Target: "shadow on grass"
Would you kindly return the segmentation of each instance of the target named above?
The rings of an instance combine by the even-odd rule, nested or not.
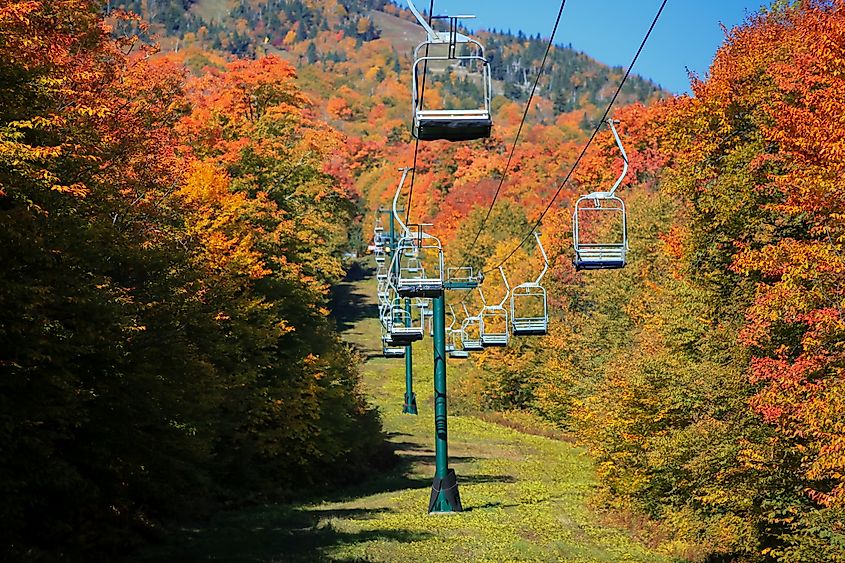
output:
[[[521,506],[520,504],[512,503],[507,504],[502,502],[490,502],[476,506],[464,506],[464,512],[471,512],[477,510],[481,510],[499,508],[513,508]]]
[[[353,329],[356,323],[367,318],[377,318],[379,313],[377,304],[373,302],[371,297],[363,293],[356,291],[357,282],[374,275],[374,271],[372,267],[353,261],[344,281],[331,289],[331,306],[332,316],[335,320],[338,331],[342,332]]]
[[[408,543],[425,540],[429,534],[393,529],[352,533],[335,529],[333,520],[374,520],[391,510],[384,508],[367,508],[321,507],[330,504],[352,502],[375,495],[400,491],[428,489],[432,486],[433,475],[418,475],[420,463],[434,465],[434,455],[422,444],[409,440],[410,434],[392,433],[389,438],[402,440],[389,442],[396,456],[396,464],[386,472],[375,474],[371,480],[328,494],[324,492],[299,504],[259,506],[220,514],[209,522],[172,532],[165,543],[129,559],[125,563],[177,561],[183,563],[206,561],[250,562],[261,561],[334,561],[327,553],[343,546],[374,541]],[[512,483],[516,480],[510,475],[463,474],[459,472],[458,480],[461,485],[488,483]],[[449,459],[452,464],[471,463],[478,459],[473,457],[456,456]],[[498,503],[468,507],[467,511],[499,507]]]
[[[176,538],[178,549],[163,546],[130,559],[125,563],[171,562],[187,563],[204,561],[243,562],[278,562],[346,561],[330,557],[326,552],[334,548],[374,541],[409,543],[426,539],[430,535],[399,529],[373,530],[350,533],[338,530],[332,526],[331,519],[364,520],[376,518],[384,509],[343,509],[323,510],[285,506],[270,506],[222,516],[203,529],[183,530]]]
[[[370,351],[365,351],[361,348],[356,346],[356,347],[361,355],[362,361],[365,363],[375,359],[380,359],[385,357],[382,352]]]
[[[388,435],[394,463],[386,471],[374,472],[369,480],[338,490],[313,492],[311,497],[300,498],[296,504],[273,504],[220,513],[212,520],[171,532],[164,542],[129,559],[125,563],[224,561],[228,562],[285,561],[339,561],[328,554],[346,546],[370,542],[385,542],[407,544],[425,540],[431,534],[398,528],[381,530],[345,531],[336,521],[361,521],[379,519],[392,510],[382,507],[344,507],[343,503],[355,503],[376,495],[401,491],[429,489],[432,484],[435,455],[428,447],[415,441],[412,434],[396,432]],[[362,319],[377,317],[379,311],[369,295],[359,291],[355,282],[373,275],[372,269],[357,263],[352,266],[345,282],[332,290],[332,313],[339,331],[353,330]],[[515,483],[516,479],[509,475],[462,474],[463,467],[458,467],[458,482],[462,485],[490,483]],[[449,461],[454,465],[472,464],[481,458],[454,456]],[[490,503],[465,509],[469,511],[511,506],[498,503]],[[424,513],[426,506],[420,504],[419,513]],[[366,357],[381,357],[377,353]]]

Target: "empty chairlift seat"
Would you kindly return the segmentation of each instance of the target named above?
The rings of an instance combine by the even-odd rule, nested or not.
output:
[[[396,285],[397,291],[400,297],[438,298],[443,294],[444,282],[443,250],[439,240],[423,231],[423,225],[412,225],[409,229],[410,235],[402,238],[397,248],[399,265],[398,278]]]
[[[468,352],[475,351],[483,351],[484,347],[481,338],[481,321],[480,317],[468,317],[462,322],[461,331],[461,338],[463,345],[463,350]]]
[[[623,159],[623,171],[610,191],[606,192],[595,192],[581,197],[577,200],[573,214],[573,238],[575,255],[573,261],[576,270],[600,270],[625,268],[627,261],[627,255],[629,248],[627,226],[627,214],[624,202],[615,194],[627,175],[629,167],[628,159],[613,120],[608,118],[608,122]]]
[[[511,301],[511,323],[514,336],[542,336],[548,334],[548,310],[546,290],[538,284],[531,282],[517,286],[512,290]]]
[[[543,259],[543,268],[536,280],[527,282],[514,287],[511,292],[510,313],[512,332],[514,336],[542,336],[548,334],[548,302],[546,290],[542,285],[542,280],[548,270],[549,262],[539,235],[535,230],[534,236]]]
[[[508,319],[508,314],[505,304],[508,300],[510,296],[510,288],[503,267],[498,267],[499,271],[505,286],[505,295],[499,304],[491,305],[487,305],[480,287],[479,292],[485,304],[480,314],[480,318],[481,322],[480,327],[482,346],[486,348],[493,347],[505,347],[509,344],[510,338]]]
[[[413,315],[413,308],[405,308],[404,304],[401,300],[397,299],[391,305],[389,333],[392,345],[404,346],[423,339],[424,335],[424,331],[422,321],[422,317]]]
[[[382,264],[386,263],[386,254],[385,250],[381,247],[377,246],[374,252],[375,260],[377,264]]]
[[[496,305],[483,308],[481,315],[481,334],[482,346],[486,348],[491,347],[506,347],[509,342],[510,336],[508,328],[508,314],[504,307]]]
[[[458,28],[461,20],[475,18],[471,16],[434,17],[435,20],[446,20],[449,24],[448,30],[439,31],[434,29],[414,5],[413,1],[409,0],[409,7],[425,31],[427,38],[415,49],[412,77],[413,121],[412,133],[415,138],[425,141],[437,140],[466,141],[490,137],[492,128],[491,100],[492,96],[492,78],[490,68],[481,43],[459,32]],[[444,72],[446,68],[457,69],[467,77],[476,76],[480,83],[480,99],[477,107],[469,109],[453,107],[429,108],[425,107],[425,91],[426,73]]]
[[[385,358],[398,359],[405,357],[406,351],[404,347],[391,347],[385,346],[383,349],[383,355]]]
[[[470,356],[470,351],[466,347],[462,328],[454,329],[447,333],[447,342],[446,351],[449,357],[456,359],[468,359]]]
[[[446,140],[455,142],[462,141],[467,141],[490,137],[492,129],[492,120],[488,110],[418,110],[415,116],[413,136],[418,139],[425,141],[436,140]]]
[[[382,350],[384,358],[405,358],[405,347],[394,341],[385,325],[385,320],[382,316]]]
[[[627,262],[628,243],[627,232],[627,217],[624,203],[619,197],[600,192],[581,197],[576,203],[573,219],[575,257],[573,261],[576,270],[599,270],[624,268]]]
[[[374,228],[373,242],[374,246],[379,247],[383,247],[387,245],[389,241],[389,236],[385,235],[383,227],[377,224]]]

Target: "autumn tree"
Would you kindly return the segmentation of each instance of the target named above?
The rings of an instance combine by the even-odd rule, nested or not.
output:
[[[325,310],[327,285],[343,274],[339,254],[345,243],[352,204],[349,184],[329,174],[334,159],[343,158],[342,136],[314,118],[289,66],[276,59],[233,63],[225,70],[192,79],[179,63],[152,54],[136,37],[122,35],[104,23],[97,1],[16,2],[0,7],[0,261],[0,408],[2,415],[0,478],[3,557],[9,560],[113,558],[171,519],[197,514],[221,499],[291,497],[307,487],[353,479],[380,458],[380,420],[359,395],[355,355],[341,343]],[[114,11],[109,21],[132,30],[144,28],[134,18]]]

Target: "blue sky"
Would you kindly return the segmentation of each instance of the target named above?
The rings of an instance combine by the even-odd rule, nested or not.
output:
[[[725,38],[720,23],[730,28],[743,22],[748,14],[756,13],[767,0],[669,0],[659,23],[635,68],[636,73],[651,79],[672,92],[681,93],[690,90],[686,68],[703,75],[708,70],[714,54]],[[608,65],[627,67],[659,7],[661,0],[568,0],[561,25],[556,36],[556,42],[582,51]],[[561,0],[435,0],[435,14],[473,14],[479,17],[469,26],[516,31],[521,30],[532,36],[539,32],[544,38],[550,35]],[[428,0],[414,0],[420,10],[428,10]]]

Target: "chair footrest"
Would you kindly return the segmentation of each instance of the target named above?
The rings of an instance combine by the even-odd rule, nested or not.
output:
[[[620,269],[625,267],[626,263],[624,260],[577,260],[572,261],[577,271],[584,270]]]
[[[516,336],[543,336],[548,334],[548,330],[544,328],[513,328],[512,332]]]
[[[439,140],[446,140],[454,142],[466,141],[478,139],[489,138],[492,131],[492,120],[488,119],[438,119],[424,118],[415,122],[413,129],[413,136],[422,141]]]

